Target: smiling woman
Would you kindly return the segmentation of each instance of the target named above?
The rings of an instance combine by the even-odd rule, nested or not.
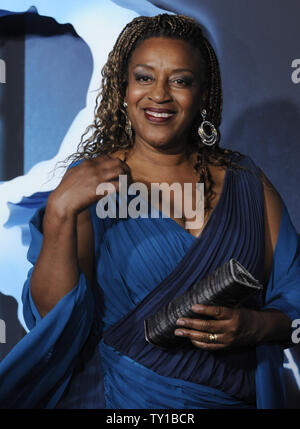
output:
[[[10,408],[175,408],[278,408],[284,406],[282,367],[282,349],[290,344],[292,320],[300,317],[300,265],[299,240],[281,197],[250,158],[219,146],[222,99],[219,65],[213,49],[196,21],[186,16],[162,14],[154,17],[138,17],[128,24],[120,34],[102,71],[102,88],[97,98],[94,121],[83,135],[77,152],[69,157],[70,165],[60,184],[50,195],[47,202],[30,221],[32,239],[28,257],[32,265],[23,289],[24,316],[30,331],[0,365],[0,405]],[[194,317],[178,319],[174,335],[183,343],[174,350],[162,349],[145,341],[143,321],[231,259],[238,260],[264,287],[264,292],[257,300],[255,308],[199,305],[192,306]],[[124,174],[133,185],[139,183],[150,190],[153,183],[171,185],[177,182],[183,191],[179,199],[173,194],[171,201],[173,213],[168,217],[97,217],[97,208],[101,195],[96,190],[104,184],[115,185],[119,209],[124,209],[118,178]],[[193,210],[197,205],[196,184],[204,185],[204,222],[201,228],[186,229],[186,216],[176,217],[180,203],[189,197]],[[186,184],[192,184],[192,191],[188,196]],[[89,130],[93,131],[92,136],[82,141]],[[161,200],[158,213],[163,214]],[[146,210],[152,211],[147,201]]]

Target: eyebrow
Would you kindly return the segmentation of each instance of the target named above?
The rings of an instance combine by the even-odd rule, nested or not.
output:
[[[178,68],[171,71],[176,72],[189,72],[193,74],[195,74],[193,70],[186,68]],[[145,67],[153,70],[155,68],[151,66],[146,64],[138,64],[134,66],[134,68],[139,67]]]

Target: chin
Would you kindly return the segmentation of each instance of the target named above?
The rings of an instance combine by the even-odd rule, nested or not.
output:
[[[173,137],[175,136],[169,137],[163,137],[159,138],[158,136],[155,138],[152,133],[151,137],[147,138],[147,136],[144,136],[143,139],[146,143],[155,148],[169,148],[173,147],[178,141],[178,138]]]
[[[174,147],[175,143],[171,141],[153,141],[149,142],[148,140],[148,144],[154,148],[159,149],[169,149],[173,147]]]

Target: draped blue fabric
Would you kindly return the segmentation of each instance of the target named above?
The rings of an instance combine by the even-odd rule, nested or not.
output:
[[[236,258],[256,277],[262,281],[262,271],[264,256],[264,240],[263,195],[260,180],[253,174],[243,171],[238,175],[229,169],[226,173],[223,190],[216,208],[199,239],[192,236],[192,242],[184,256],[172,271],[154,288],[149,289],[147,296],[139,296],[139,305],[103,333],[105,343],[111,346],[145,366],[164,376],[179,378],[199,384],[203,384],[220,389],[241,400],[255,402],[255,374],[256,360],[254,347],[235,351],[213,353],[197,349],[191,343],[175,351],[163,350],[145,342],[143,321],[174,297],[180,295],[198,279],[202,278],[232,257]],[[134,251],[130,258],[134,258],[137,266],[144,267],[148,263],[139,263],[140,257],[148,258],[152,251],[149,247],[153,233],[149,232],[145,241],[144,233],[135,235],[131,247]],[[173,230],[178,231],[185,242],[190,235],[174,221],[169,218],[159,223],[160,233],[159,243],[165,247],[165,256],[170,254],[165,245],[165,236],[171,235],[170,247],[174,245],[174,235]],[[116,256],[128,243],[127,236],[122,236],[123,225],[119,223],[115,228],[110,228],[109,244],[112,257],[116,262]],[[135,269],[132,274],[139,283],[148,283],[149,276],[142,272],[139,279]],[[154,266],[163,266],[165,259],[161,260],[161,250]],[[132,265],[124,258],[127,268]],[[106,280],[99,275],[100,284]],[[251,167],[248,162],[244,160],[243,165]],[[133,279],[129,278],[129,284],[132,285]],[[106,268],[109,261],[105,261]]]
[[[262,281],[264,256],[264,215],[262,186],[256,173],[258,169],[249,157],[234,160],[253,171],[227,169],[220,199],[200,237],[196,239],[170,218],[116,218],[98,219],[94,204],[90,209],[94,232],[97,267],[97,284],[91,286],[81,271],[77,285],[41,320],[30,293],[31,268],[23,290],[24,316],[30,331],[0,364],[0,403],[2,407],[19,408],[252,408],[280,408],[284,405],[283,360],[283,348],[277,345],[264,345],[219,353],[207,352],[186,344],[174,352],[158,349],[146,343],[143,333],[143,320],[172,298],[181,294],[196,280],[201,278],[232,257],[238,259],[254,276]],[[300,317],[300,258],[299,239],[283,203],[280,231],[273,260],[272,272],[266,289],[264,307],[280,309],[292,319]],[[34,265],[40,251],[42,240],[42,221],[46,201],[30,221],[32,239],[27,259]]]

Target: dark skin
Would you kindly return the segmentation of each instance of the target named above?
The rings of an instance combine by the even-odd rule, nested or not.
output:
[[[189,128],[197,112],[205,106],[206,95],[201,85],[201,68],[200,53],[183,41],[160,38],[153,38],[143,41],[136,49],[131,58],[128,71],[128,82],[125,99],[128,105],[128,114],[135,132],[134,146],[127,152],[126,163],[124,159],[124,151],[119,151],[110,156],[102,157],[83,162],[66,173],[60,184],[49,199],[44,219],[44,237],[42,249],[34,270],[31,285],[32,296],[42,316],[46,315],[60,299],[74,287],[78,280],[79,268],[83,271],[90,282],[94,281],[95,274],[94,249],[92,228],[88,210],[89,205],[99,200],[99,196],[95,195],[95,189],[99,183],[110,181],[116,185],[116,180],[119,174],[128,174],[129,181],[140,181],[149,186],[153,182],[182,183],[193,183],[193,191],[199,179],[193,170],[196,159],[197,150],[188,144]],[[194,306],[192,310],[199,315],[211,315],[215,320],[193,319],[183,319],[176,321],[179,327],[174,334],[189,338],[196,347],[210,350],[216,350],[266,342],[288,343],[291,335],[291,320],[278,310],[258,311],[208,306]],[[266,254],[265,271],[265,282],[267,282],[280,226],[281,198],[272,186],[265,185]],[[165,123],[155,123],[148,120],[143,109],[151,107],[170,109],[175,112],[171,120]],[[212,211],[218,202],[222,190],[225,173],[224,168],[209,166],[215,185],[214,190],[216,194],[212,202]],[[174,200],[171,200],[171,218],[185,229],[186,217],[174,218]],[[191,234],[199,238],[212,212],[209,212],[202,228],[186,230]],[[211,333],[218,335],[218,339],[214,344],[208,339]],[[193,209],[196,195],[192,194]]]

